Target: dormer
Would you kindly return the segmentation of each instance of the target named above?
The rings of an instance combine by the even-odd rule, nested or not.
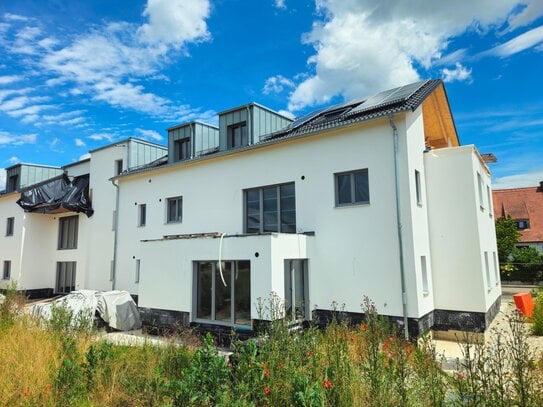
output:
[[[287,127],[292,121],[291,119],[263,106],[256,103],[252,103],[225,111],[219,113],[219,118],[220,150],[223,151],[247,146],[260,142],[263,137]]]
[[[181,124],[167,129],[168,133],[168,162],[171,163],[185,160],[204,155],[218,151],[219,143],[219,128],[199,121],[192,121],[190,122]]]
[[[6,193],[17,191],[21,189],[54,177],[60,175],[64,172],[61,168],[48,166],[29,164],[17,164],[10,167],[6,168]]]

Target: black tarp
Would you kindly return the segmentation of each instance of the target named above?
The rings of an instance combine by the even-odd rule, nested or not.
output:
[[[69,211],[85,213],[89,217],[94,213],[89,197],[89,176],[87,175],[76,177],[70,180],[66,174],[62,175],[23,190],[17,204],[26,211],[31,212],[47,213],[56,211],[61,208],[63,208]]]

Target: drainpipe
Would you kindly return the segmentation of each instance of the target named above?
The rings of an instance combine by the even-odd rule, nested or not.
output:
[[[113,257],[112,280],[112,290],[115,290],[117,262],[117,257],[118,235],[118,229],[119,207],[119,186],[115,182],[112,178],[111,182],[116,189],[115,217],[114,222],[114,236]]]
[[[252,119],[251,110],[249,106],[246,106],[247,114],[247,129],[248,145],[250,145],[254,144],[252,126]]]
[[[393,114],[389,114],[389,122],[393,132],[394,154],[395,188],[396,211],[397,227],[397,231],[399,247],[400,273],[401,277],[402,302],[404,329],[405,340],[409,339],[408,323],[407,308],[407,295],[405,277],[405,273],[403,253],[402,228],[400,205],[400,195],[399,191],[400,185],[399,181],[400,177],[398,163],[399,148],[398,147],[398,131],[393,118]]]

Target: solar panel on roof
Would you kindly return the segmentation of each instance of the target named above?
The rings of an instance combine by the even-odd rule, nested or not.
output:
[[[326,109],[319,109],[321,110],[314,111],[306,115],[300,117],[296,119],[285,129],[290,130],[291,130],[296,128],[310,120],[318,115]]]
[[[348,114],[353,114],[368,110],[380,106],[405,100],[411,96],[415,92],[428,81],[420,81],[415,83],[396,88],[378,93],[368,98],[365,102],[351,110]]]

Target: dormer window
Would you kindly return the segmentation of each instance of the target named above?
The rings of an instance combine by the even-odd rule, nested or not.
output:
[[[191,146],[190,139],[189,137],[181,139],[175,140],[174,145],[174,153],[177,161],[185,160],[190,158],[191,156]]]
[[[248,144],[248,137],[247,126],[246,122],[242,122],[234,125],[228,126],[227,130],[228,134],[228,148],[235,148],[249,145]]]
[[[529,229],[530,227],[529,220],[516,220],[516,225],[518,230],[522,230]]]

